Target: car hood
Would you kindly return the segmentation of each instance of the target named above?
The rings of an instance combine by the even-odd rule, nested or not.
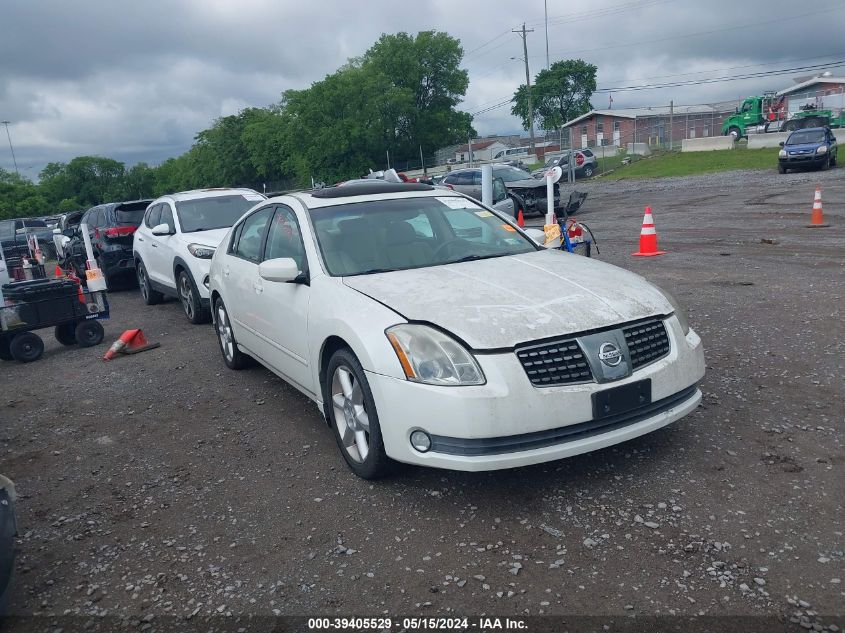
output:
[[[506,188],[533,188],[544,187],[546,186],[545,179],[539,180],[533,177],[529,174],[526,174],[526,178],[521,180],[506,182]]]
[[[191,244],[193,243],[216,248],[221,242],[230,229],[228,226],[224,228],[185,233],[180,234],[181,240],[186,244]]]
[[[545,250],[527,254],[385,273],[344,278],[343,283],[385,305],[411,321],[429,322],[453,333],[476,350],[510,348],[519,343],[605,327],[654,315],[672,313],[673,307],[661,292],[638,275],[611,265],[555,250]]]
[[[785,149],[790,153],[801,153],[814,152],[818,148],[826,144],[822,142],[816,143],[797,144],[791,145],[785,145],[784,149]]]

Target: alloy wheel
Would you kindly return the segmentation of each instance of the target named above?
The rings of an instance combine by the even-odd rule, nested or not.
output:
[[[222,304],[218,304],[217,315],[217,330],[219,341],[225,357],[229,362],[233,362],[234,352],[234,345],[231,326],[225,309]]]
[[[194,313],[193,290],[190,282],[186,274],[182,273],[180,276],[179,285],[179,292],[183,307],[187,317],[191,320],[194,318]]]
[[[145,300],[148,300],[148,289],[146,276],[145,269],[142,263],[138,261],[137,268],[137,274],[140,292]]]
[[[341,365],[336,369],[332,378],[331,389],[331,397],[335,422],[343,446],[350,458],[357,463],[363,463],[369,454],[370,426],[369,417],[366,410],[363,391],[353,372],[347,366]]]

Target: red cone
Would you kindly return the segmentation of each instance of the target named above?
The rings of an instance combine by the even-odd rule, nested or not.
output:
[[[645,257],[665,254],[667,252],[658,250],[657,236],[650,206],[646,207],[640,236],[639,251],[631,254],[634,256],[640,256]]]

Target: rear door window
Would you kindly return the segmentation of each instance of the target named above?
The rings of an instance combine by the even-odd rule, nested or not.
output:
[[[153,228],[159,224],[161,215],[162,205],[158,204],[152,207],[148,212],[145,224],[149,228]]]
[[[273,208],[269,207],[255,212],[244,220],[241,226],[238,237],[237,242],[232,250],[233,255],[257,264],[261,261],[263,242],[267,227],[273,214]]]
[[[171,232],[175,232],[175,226],[172,209],[169,204],[166,203],[161,206],[161,212],[159,222],[159,224],[166,224]]]

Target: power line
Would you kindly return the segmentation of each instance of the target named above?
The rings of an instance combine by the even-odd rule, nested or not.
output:
[[[799,15],[791,15],[786,17],[752,23],[719,28],[710,30],[665,37],[636,42],[630,42],[622,44],[608,45],[591,49],[576,49],[565,51],[561,50],[552,52],[556,55],[564,55],[572,53],[582,54],[584,53],[602,51],[617,48],[626,48],[640,45],[706,35],[767,25],[785,21],[792,21],[812,15],[841,10],[845,9],[845,6],[838,6],[814,11]]]

